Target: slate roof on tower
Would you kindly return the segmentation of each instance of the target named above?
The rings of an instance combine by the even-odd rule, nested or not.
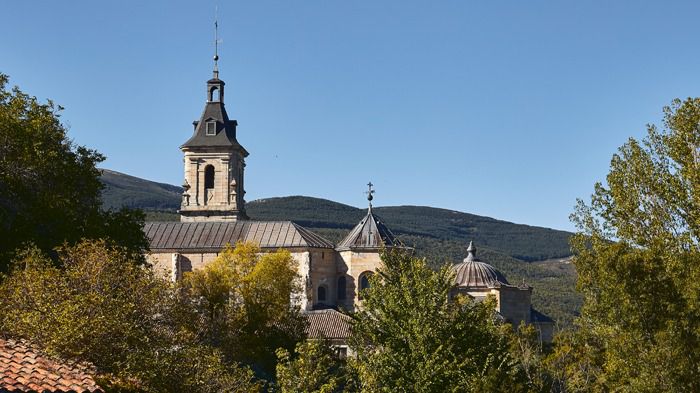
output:
[[[394,235],[378,216],[373,213],[372,206],[373,195],[375,191],[371,182],[366,185],[368,185],[367,198],[369,205],[367,214],[338,245],[336,249],[340,251],[361,249],[368,250],[377,250],[382,248],[401,247],[405,246]]]
[[[361,249],[375,250],[384,247],[388,248],[395,247],[402,247],[403,245],[377,215],[374,214],[370,208],[367,214],[351,231],[338,245],[336,249],[340,250]]]
[[[207,82],[208,99],[201,117],[199,121],[193,123],[195,128],[192,137],[181,146],[181,149],[215,147],[228,147],[242,151],[245,157],[249,154],[239,143],[236,138],[236,133],[237,121],[229,119],[224,105],[223,96],[224,82],[216,77]],[[207,130],[207,123],[213,123],[215,128],[213,135],[211,129]]]

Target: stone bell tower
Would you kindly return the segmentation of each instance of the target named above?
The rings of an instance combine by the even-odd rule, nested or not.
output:
[[[183,197],[180,212],[182,222],[209,221],[234,221],[246,219],[244,193],[244,178],[245,158],[249,154],[238,142],[236,138],[237,121],[229,119],[224,104],[224,81],[219,79],[217,52],[214,57],[214,65],[213,78],[207,81],[207,101],[200,120],[193,122],[194,128],[193,136],[180,147],[184,154],[184,171],[185,177]]]

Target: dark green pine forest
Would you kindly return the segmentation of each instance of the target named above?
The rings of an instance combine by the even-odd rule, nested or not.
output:
[[[415,248],[418,255],[426,257],[433,268],[448,263],[459,263],[466,255],[466,248],[470,240],[477,244],[479,257],[493,265],[505,274],[511,284],[526,283],[533,287],[533,305],[540,311],[550,316],[562,327],[570,325],[581,304],[580,295],[575,292],[576,276],[574,266],[570,261],[569,232],[519,224],[451,210],[421,206],[374,207],[375,212],[404,243]],[[311,229],[332,241],[339,242],[365,214],[366,210],[323,199],[301,196],[258,199],[247,204],[247,212],[253,220],[291,220]],[[148,221],[178,220],[177,209],[180,203],[181,187],[154,182],[108,170],[103,170],[102,181],[105,186],[102,194],[104,207],[108,209],[127,207],[144,209]]]

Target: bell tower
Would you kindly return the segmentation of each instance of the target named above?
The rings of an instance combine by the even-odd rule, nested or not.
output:
[[[193,122],[194,130],[192,137],[180,147],[184,154],[184,172],[185,176],[183,197],[180,212],[182,222],[207,221],[231,221],[244,220],[248,218],[245,212],[244,187],[244,177],[245,159],[249,153],[238,142],[236,138],[237,121],[229,119],[224,104],[224,81],[219,79],[218,62],[218,23],[215,22],[215,49],[213,77],[207,81],[207,99],[203,113],[199,121]]]

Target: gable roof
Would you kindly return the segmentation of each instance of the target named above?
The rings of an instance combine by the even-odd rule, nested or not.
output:
[[[321,339],[342,340],[346,339],[350,336],[351,322],[351,317],[340,312],[334,309],[322,309],[324,310],[305,311],[304,315],[307,319],[309,323],[306,330],[307,336],[313,339]]]
[[[149,241],[151,251],[167,251],[186,250],[192,252],[217,252],[224,248],[226,244],[234,245],[239,241],[255,243],[264,249],[292,248],[297,247],[320,248],[334,248],[333,243],[303,227],[291,221],[238,221],[234,222],[146,222],[144,231]]]
[[[54,392],[58,393],[71,392],[81,393],[86,392],[104,392],[92,378],[93,371],[86,365],[73,362],[67,362],[46,356],[39,350],[24,340],[7,340],[0,338],[0,392]]]
[[[370,207],[367,214],[351,231],[338,245],[337,250],[363,249],[374,250],[384,247],[400,247],[404,245],[394,235],[378,216],[374,214]]]

